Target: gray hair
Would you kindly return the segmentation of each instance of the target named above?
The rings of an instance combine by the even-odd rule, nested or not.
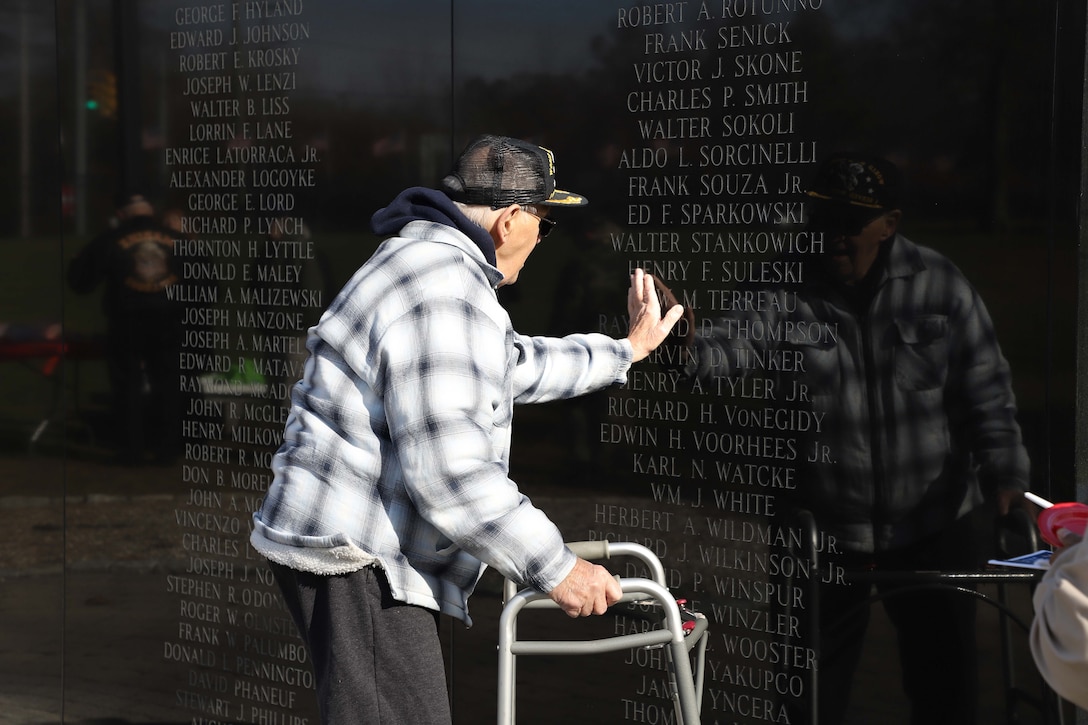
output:
[[[491,208],[485,205],[472,205],[454,201],[455,206],[472,222],[487,231],[493,211]]]

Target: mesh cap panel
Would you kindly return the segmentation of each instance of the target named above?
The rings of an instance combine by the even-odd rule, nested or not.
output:
[[[441,181],[441,188],[451,199],[464,203],[499,208],[515,204],[540,204],[558,206],[575,206],[587,204],[585,197],[556,189],[554,175],[554,155],[548,149],[513,138],[489,135],[484,135],[472,141],[457,160],[454,170]]]

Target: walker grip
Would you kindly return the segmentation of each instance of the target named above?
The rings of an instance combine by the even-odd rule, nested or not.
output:
[[[587,541],[567,542],[567,547],[577,556],[583,559],[591,561],[598,560],[605,560],[610,558],[610,549],[608,540],[598,540],[594,541]]]

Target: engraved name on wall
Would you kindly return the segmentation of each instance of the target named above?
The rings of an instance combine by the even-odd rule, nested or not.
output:
[[[630,58],[624,108],[616,110],[625,144],[617,162],[626,203],[622,229],[611,234],[612,247],[632,268],[641,267],[665,284],[693,314],[676,329],[673,339],[630,373],[627,385],[609,392],[607,422],[602,423],[597,441],[620,451],[641,500],[596,503],[589,537],[642,542],[663,559],[670,589],[711,620],[702,717],[747,723],[795,721],[790,704],[810,697],[816,654],[807,631],[811,583],[842,580],[833,538],[816,535],[817,557],[808,556],[809,531],[789,514],[804,462],[836,455],[822,440],[824,416],[812,408],[805,345],[777,344],[802,338],[817,346],[835,341],[835,326],[803,326],[787,320],[806,275],[806,261],[823,252],[823,236],[806,231],[804,185],[823,152],[805,121],[810,104],[818,102],[820,91],[809,78],[804,25],[820,16],[822,0],[768,1],[719,0],[626,5],[616,9],[615,26]],[[628,657],[634,688],[622,696],[617,710],[627,722],[670,722],[673,716],[662,653],[638,652]],[[713,374],[690,375],[691,350],[682,343],[689,332],[716,338],[718,345],[702,353]],[[616,629],[635,631],[642,624],[620,617]],[[642,575],[632,564],[621,574]]]
[[[193,722],[246,721],[305,725],[316,717],[307,710],[314,682],[306,652],[279,597],[266,562],[248,544],[251,517],[270,481],[270,460],[282,438],[291,386],[302,374],[306,330],[326,304],[322,290],[306,280],[316,256],[305,217],[305,199],[317,188],[322,152],[299,134],[293,112],[299,94],[299,70],[313,41],[304,1],[206,3],[177,9],[169,35],[169,60],[178,79],[182,108],[164,151],[169,193],[181,212],[174,245],[184,264],[182,283],[170,289],[174,298],[186,304],[184,337],[180,351],[181,387],[187,398],[180,422],[184,443],[183,477],[190,493],[174,512],[179,536],[189,558],[186,570],[166,576],[166,589],[177,596],[177,634],[163,643],[163,656],[186,670],[184,683],[177,686],[175,707],[192,714]]]

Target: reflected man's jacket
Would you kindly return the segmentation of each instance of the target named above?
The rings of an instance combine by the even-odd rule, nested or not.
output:
[[[1029,463],[1018,423],[1009,367],[1001,352],[989,314],[980,296],[947,258],[896,235],[874,296],[864,312],[855,311],[824,276],[811,274],[799,286],[736,297],[737,308],[697,336],[688,372],[709,380],[712,375],[774,376],[776,398],[768,405],[812,413],[786,420],[795,430],[771,431],[771,435],[798,440],[785,453],[786,460],[755,459],[755,463],[796,468],[795,501],[814,512],[820,528],[833,534],[842,549],[865,553],[902,547],[938,532],[1001,488],[1023,489],[1027,487]],[[786,368],[781,374],[757,368],[764,364]]]

